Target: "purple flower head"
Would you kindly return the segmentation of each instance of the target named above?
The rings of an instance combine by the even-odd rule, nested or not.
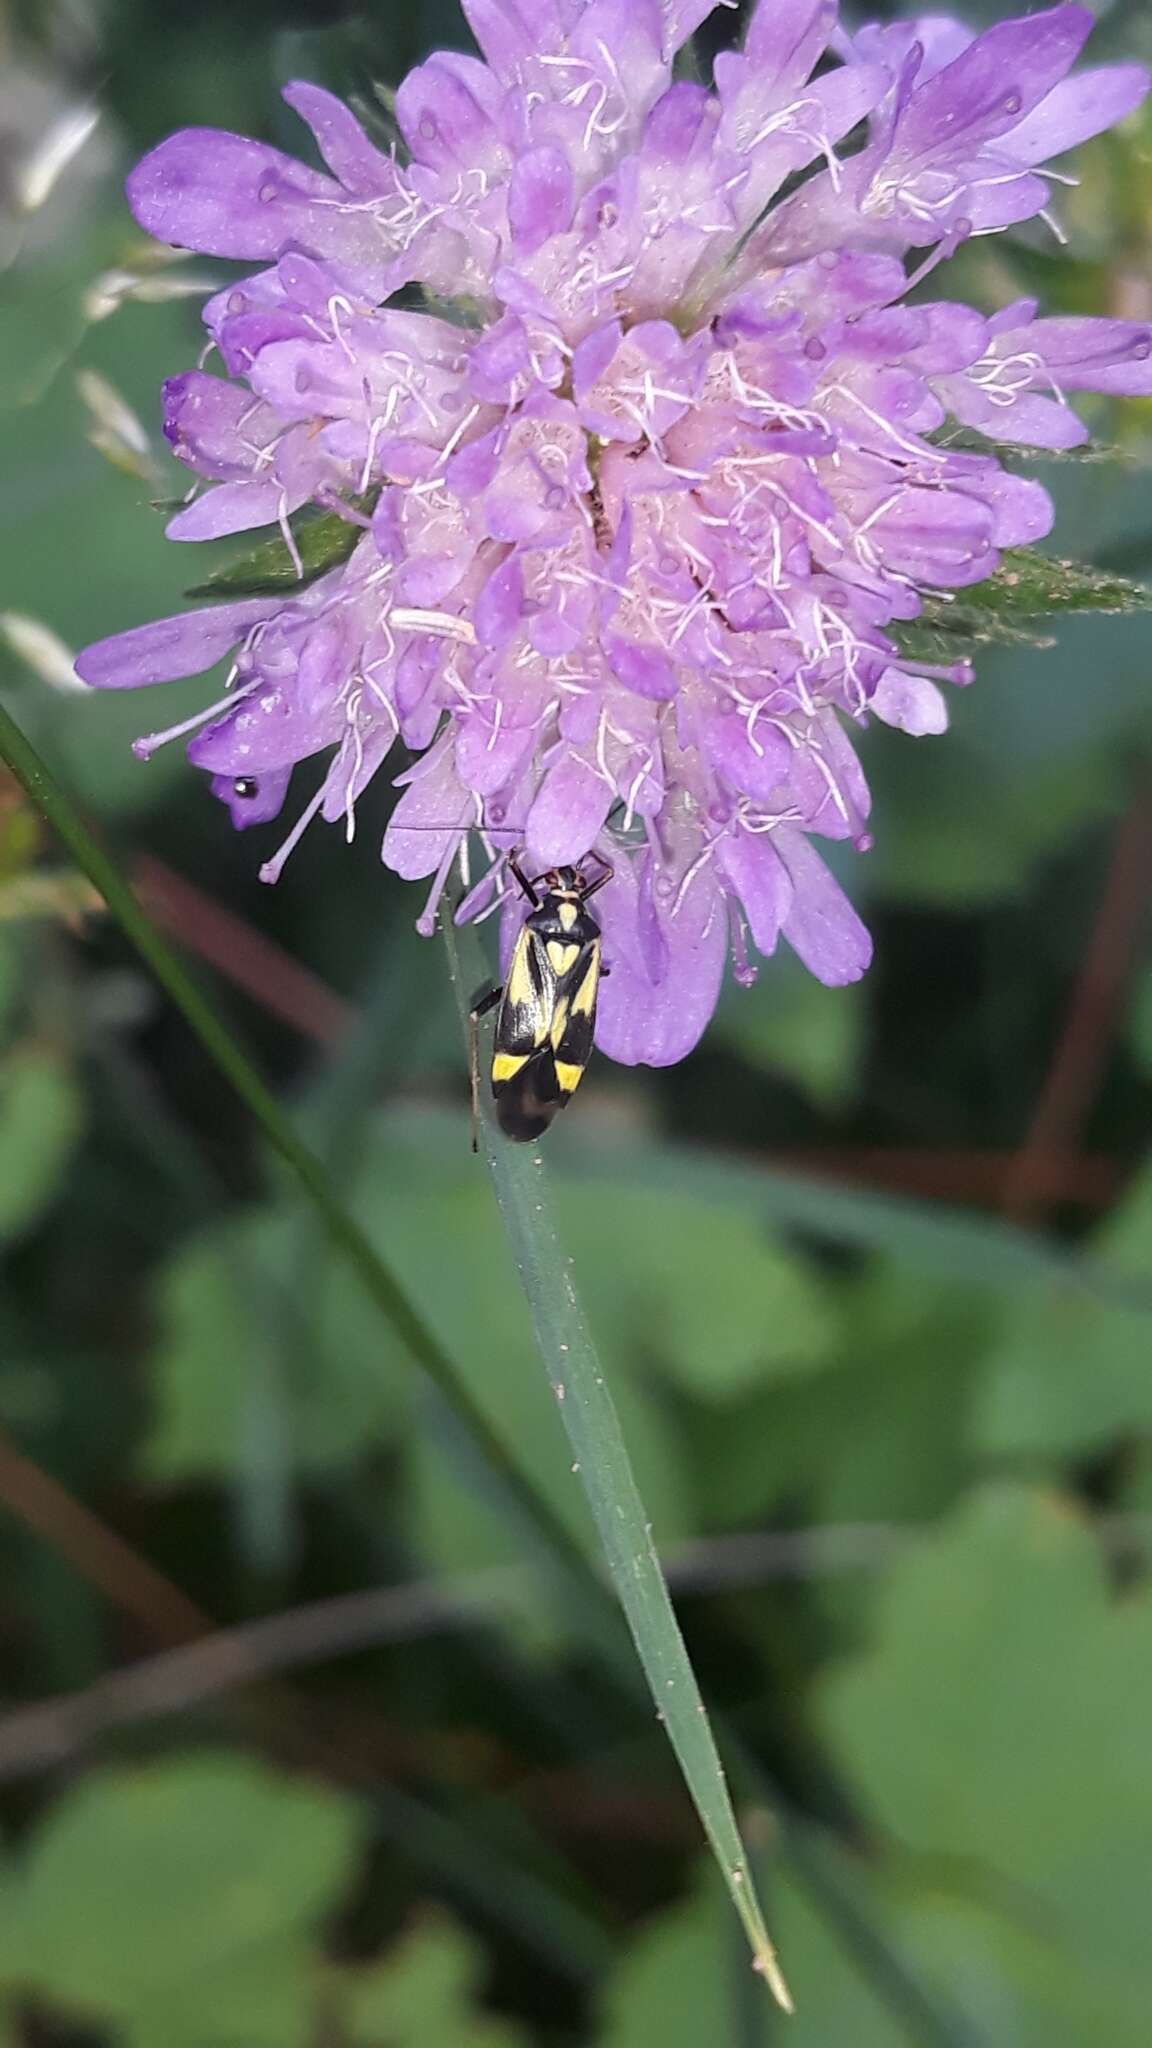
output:
[[[168,527],[186,542],[277,524],[300,573],[297,589],[163,620],[90,646],[77,665],[89,683],[120,688],[200,672],[231,656],[220,699],[180,731],[239,826],[267,824],[294,790],[294,819],[268,880],[317,814],[353,833],[359,796],[390,755],[406,754],[382,857],[400,876],[428,882],[424,931],[454,867],[482,847],[485,865],[460,914],[504,907],[506,941],[523,911],[505,866],[513,848],[540,869],[600,853],[616,872],[598,897],[609,963],[597,1039],[620,1062],[678,1061],[705,1029],[729,960],[745,982],[782,937],[826,984],[854,981],[869,965],[869,936],[817,850],[820,839],[869,847],[869,794],[850,736],[874,718],[919,736],[947,726],[941,683],[971,680],[966,662],[935,669],[901,656],[893,628],[918,616],[924,595],[964,590],[996,571],[1002,549],[1046,534],[1052,509],[1041,487],[933,437],[949,418],[998,441],[1062,449],[1086,437],[1068,392],[1152,393],[1152,331],[1128,320],[1039,318],[1031,301],[993,316],[910,293],[965,239],[1046,213],[1051,193],[1043,163],[1130,112],[1149,85],[1135,65],[1073,71],[1092,18],[1068,4],[975,34],[940,16],[845,34],[832,0],[761,0],[741,50],[716,59],[714,91],[672,78],[676,52],[711,9],[703,0],[463,0],[482,59],[441,52],[409,74],[395,98],[404,152],[381,153],[342,103],[304,83],[285,95],[314,133],[324,171],[234,135],[189,129],[158,146],[131,175],[128,195],[140,225],[169,243],[263,266],[205,307],[217,363],[165,386],[164,426],[176,457],[205,483]],[[348,524],[342,560],[310,582],[292,517],[310,507]]]

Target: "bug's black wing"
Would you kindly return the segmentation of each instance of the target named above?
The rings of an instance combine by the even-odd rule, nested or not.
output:
[[[515,946],[496,1023],[491,1078],[498,1122],[505,1135],[520,1141],[534,1140],[546,1130],[562,1101],[550,1033],[555,1013],[557,982],[544,943],[529,921],[522,928]]]
[[[592,1052],[601,961],[601,946],[598,933],[581,946],[577,959],[557,983],[550,1036],[561,1099],[566,1102],[579,1084]]]

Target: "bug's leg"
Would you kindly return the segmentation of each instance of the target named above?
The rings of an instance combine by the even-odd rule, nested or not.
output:
[[[498,986],[489,990],[474,1003],[469,1012],[468,1023],[469,1065],[471,1112],[471,1148],[474,1154],[479,1150],[478,1136],[480,1115],[479,1100],[479,1051],[478,1022],[497,1005],[503,994],[503,986]]]
[[[584,894],[585,902],[612,879],[615,871],[613,865],[594,849],[588,857],[597,860],[602,870],[599,876],[590,884],[585,887]]]
[[[507,866],[534,910],[540,907],[540,898],[534,885],[526,876],[515,853],[510,853],[507,857]]]

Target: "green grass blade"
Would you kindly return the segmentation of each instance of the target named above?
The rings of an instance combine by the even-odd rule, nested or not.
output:
[[[543,1162],[538,1147],[510,1145],[499,1135],[485,1106],[482,1118],[483,1142],[496,1195],[528,1303],[536,1338],[613,1582],[652,1695],[727,1888],[747,1934],[755,1964],[784,2008],[791,2011],[790,1996],[767,1932],[720,1757],[659,1562],[614,1405],[574,1284],[572,1269],[553,1214]],[[463,1017],[484,969],[479,944],[471,929],[460,933],[448,926],[447,941],[457,999]]]

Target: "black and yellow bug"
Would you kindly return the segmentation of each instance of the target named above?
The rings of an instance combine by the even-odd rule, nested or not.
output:
[[[516,940],[505,984],[488,992],[472,1009],[472,1086],[475,1111],[478,1067],[475,1034],[476,1021],[498,1004],[491,1069],[491,1083],[499,1127],[509,1139],[527,1143],[540,1137],[577,1088],[592,1051],[601,960],[601,928],[586,907],[591,896],[612,878],[613,868],[598,854],[591,855],[602,871],[591,880],[581,866],[562,866],[529,879],[513,856],[507,864],[531,906]]]

